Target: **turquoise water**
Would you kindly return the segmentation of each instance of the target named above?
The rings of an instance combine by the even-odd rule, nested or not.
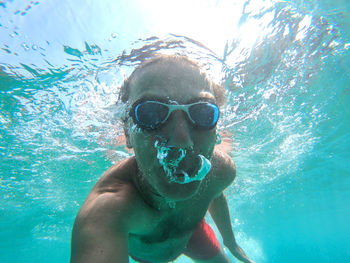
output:
[[[140,61],[155,52],[187,54],[203,63],[213,78],[224,83],[228,96],[219,129],[226,134],[222,139],[231,146],[230,153],[237,166],[237,179],[227,191],[232,220],[238,241],[252,259],[260,263],[287,262],[350,262],[350,210],[350,66],[350,5],[348,1],[190,1],[99,1],[16,1],[0,1],[0,261],[1,262],[69,262],[70,234],[76,213],[95,182],[110,165],[129,155],[124,148],[117,107],[118,86]],[[177,262],[189,262],[182,256]]]

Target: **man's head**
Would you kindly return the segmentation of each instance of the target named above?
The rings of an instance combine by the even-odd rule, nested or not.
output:
[[[216,102],[217,106],[222,106],[225,102],[226,98],[225,95],[225,91],[223,87],[211,81],[201,69],[199,65],[186,57],[182,56],[173,56],[159,55],[152,59],[146,61],[136,68],[129,77],[129,78],[125,80],[121,88],[119,98],[123,103],[127,103],[129,100],[130,92],[130,88],[137,80],[140,77],[144,74],[147,69],[153,66],[160,65],[158,66],[175,64],[179,67],[186,69],[190,69],[198,74],[199,78],[204,82],[206,86],[210,86],[213,92]]]
[[[185,57],[167,56],[160,56],[146,62],[137,68],[125,82],[122,88],[120,99],[131,106],[131,115],[125,121],[125,133],[127,140],[127,146],[134,149],[137,162],[141,173],[159,194],[173,200],[180,200],[188,198],[197,192],[201,180],[192,181],[198,171],[202,169],[203,160],[210,160],[216,140],[216,122],[219,115],[219,111],[216,105],[222,105],[225,98],[223,88],[211,82],[201,70],[199,66]],[[186,184],[176,183],[180,180],[188,180]],[[150,125],[142,125],[142,121],[145,123]]]

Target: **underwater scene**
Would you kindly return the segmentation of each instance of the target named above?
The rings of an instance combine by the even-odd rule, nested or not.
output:
[[[134,154],[126,148],[122,122],[123,105],[117,102],[122,83],[139,64],[157,54],[185,55],[201,64],[208,76],[225,87],[227,100],[220,110],[221,117],[218,123],[222,147],[233,159],[237,168],[237,178],[225,192],[230,207],[231,219],[237,241],[251,259],[258,263],[271,263],[308,262],[327,263],[350,262],[350,2],[346,0],[210,0],[174,1],[68,0],[54,1],[0,0],[0,263],[48,263],[69,262],[72,226],[80,207],[96,182],[110,166]],[[211,217],[207,214],[206,219],[222,241]],[[193,262],[183,255],[174,262]],[[238,262],[227,250],[232,262]]]

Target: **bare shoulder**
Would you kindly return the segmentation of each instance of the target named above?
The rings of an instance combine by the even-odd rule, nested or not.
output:
[[[224,189],[232,183],[236,176],[236,167],[234,162],[230,156],[226,153],[220,150],[216,149],[215,149],[211,160],[212,162],[212,179],[214,179],[216,183],[217,187]]]
[[[115,165],[108,170],[104,174],[94,187],[82,206],[77,216],[73,227],[71,247],[71,262],[77,263],[88,262],[128,262],[128,234],[133,232],[142,231],[151,220],[151,214],[146,208],[132,183],[131,176],[137,167],[133,159],[129,158]]]
[[[129,158],[113,166],[105,172],[93,188],[89,195],[82,206],[77,216],[75,224],[76,225],[98,228],[115,229],[119,231],[133,232],[137,232],[141,230],[143,225],[147,225],[151,219],[152,213],[139,195],[132,182],[132,174],[136,172],[137,168],[135,160],[133,158]]]

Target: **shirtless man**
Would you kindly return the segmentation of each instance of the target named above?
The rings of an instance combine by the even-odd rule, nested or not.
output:
[[[219,106],[224,103],[224,89],[210,81],[196,64],[185,57],[167,56],[159,56],[144,63],[135,70],[124,84],[121,91],[121,100],[128,105],[128,114],[125,118],[124,125],[127,147],[133,148],[135,155],[116,164],[106,171],[94,187],[81,208],[76,218],[72,235],[71,263],[126,263],[130,257],[139,262],[168,262],[174,260],[183,253],[197,262],[231,262],[220,247],[212,229],[204,221],[205,213],[209,211],[222,236],[224,245],[241,261],[252,263],[235,241],[226,200],[223,190],[231,184],[236,175],[234,162],[228,155],[216,149],[216,126],[219,116]]]

